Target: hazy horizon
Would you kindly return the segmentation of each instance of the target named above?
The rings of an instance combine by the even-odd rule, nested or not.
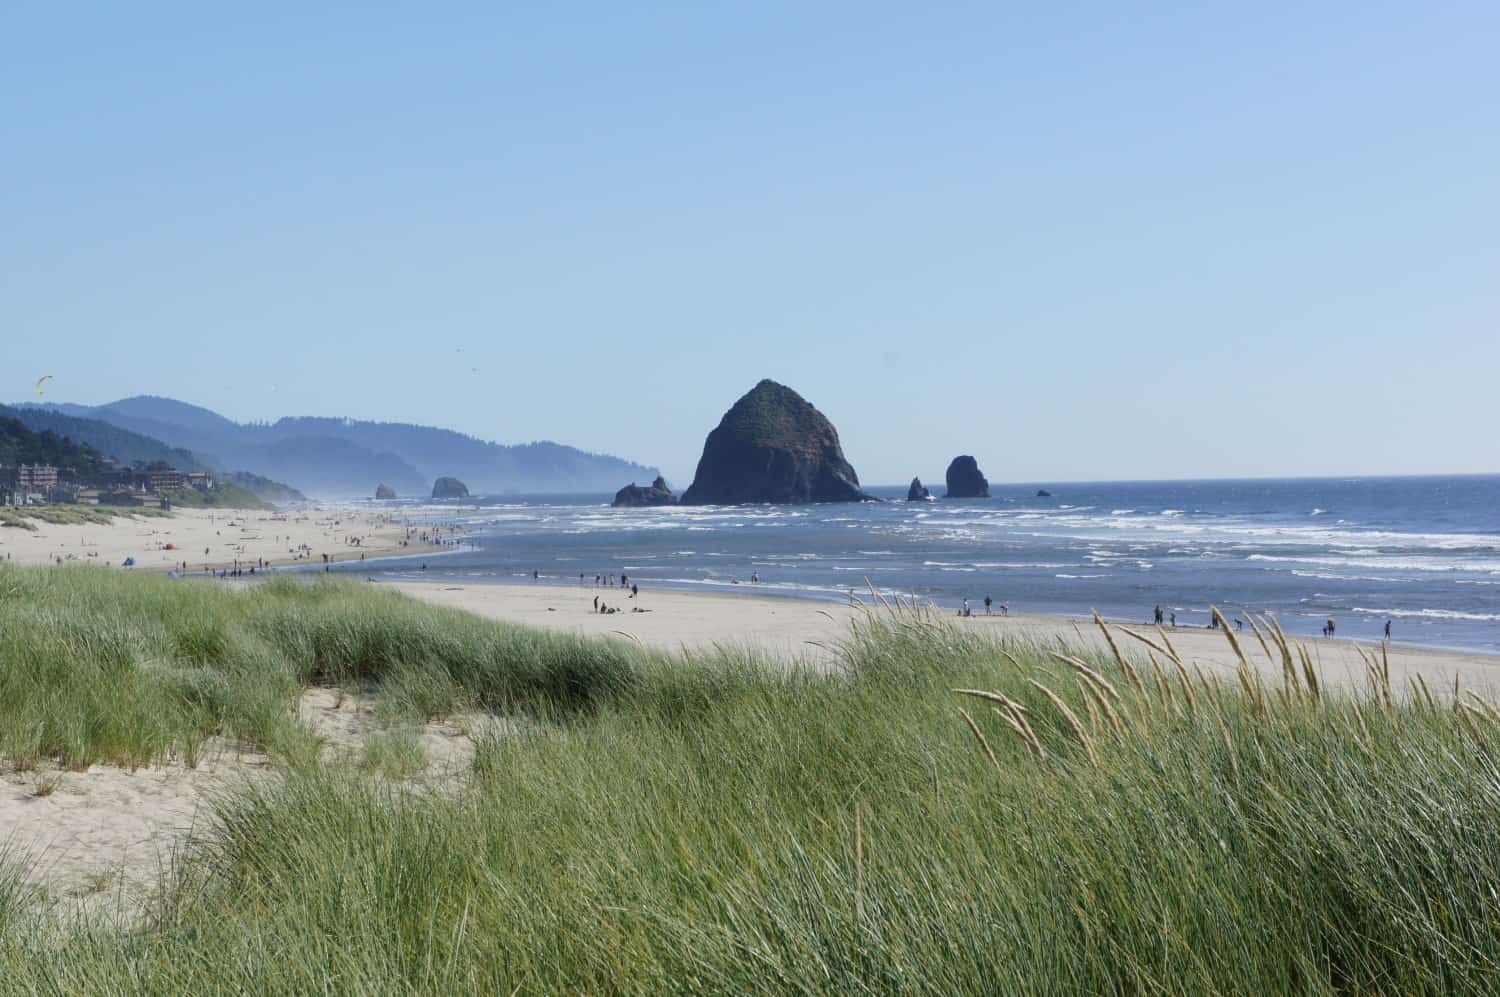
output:
[[[864,482],[939,481],[950,456],[971,452],[996,483],[1492,473],[1500,469],[1496,396],[1500,197],[1500,61],[1493,58],[1500,8],[1476,3],[1437,8],[1259,7],[1250,15],[1193,8],[914,9],[900,5],[764,5],[738,10],[590,7],[569,14],[459,5],[431,13],[277,9],[232,12],[179,5],[73,13],[40,6],[8,12],[0,49],[0,218],[0,321],[7,333],[1,398],[30,401],[37,376],[54,374],[44,399],[94,405],[141,393],[180,398],[245,423],[299,414],[420,423],[507,443],[546,439],[659,467],[678,488],[688,484],[705,437],[726,409],[763,376],[791,386],[830,417]]]
[[[980,466],[992,484],[1003,487],[1061,485],[1180,483],[1205,482],[1327,480],[1402,478],[1486,477],[1500,475],[1500,471],[1474,471],[1460,472],[1442,471],[1397,473],[1376,471],[1297,475],[1276,473],[1232,476],[1190,476],[1151,478],[1006,478],[994,475],[980,458]],[[942,459],[941,466],[927,473],[917,471],[912,473],[932,489],[935,496],[941,497],[946,468],[954,455]],[[29,404],[102,406],[131,396],[122,396],[94,402],[78,402],[70,400],[28,399],[20,401],[0,401],[0,406],[13,406]],[[697,459],[695,455],[684,473],[675,474],[665,467],[661,470],[675,490],[683,490],[691,483]],[[578,446],[567,440],[543,438],[532,440],[517,440],[486,437],[480,434],[466,433],[486,442],[511,445],[546,442]],[[906,489],[911,477],[888,480],[871,479],[861,473],[861,480],[868,487],[878,489]],[[385,422],[399,421],[373,416],[357,416],[330,413],[317,416],[323,418],[346,418],[358,421]],[[270,424],[281,418],[305,417],[310,414],[287,412],[272,417],[234,422]],[[655,466],[652,461],[639,459],[627,454],[607,454],[650,466]],[[209,408],[189,399],[178,398],[174,400]],[[439,429],[455,429],[426,423],[415,423]],[[858,463],[851,457],[851,462],[858,471]]]

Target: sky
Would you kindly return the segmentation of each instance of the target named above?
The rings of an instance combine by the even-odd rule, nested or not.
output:
[[[0,401],[24,401],[45,372],[50,399],[94,404],[145,392],[184,399],[243,421],[314,414],[418,422],[504,442],[550,439],[659,466],[681,487],[723,410],[764,376],[791,385],[832,419],[864,483],[938,479],[953,454],[973,453],[994,482],[1500,471],[1500,4],[811,4],[765,1],[752,4],[5,4],[0,21]]]

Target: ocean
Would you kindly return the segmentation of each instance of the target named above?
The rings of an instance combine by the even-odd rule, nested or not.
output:
[[[815,506],[608,508],[609,496],[482,497],[441,517],[411,516],[464,525],[470,532],[470,548],[425,558],[426,572],[412,559],[344,565],[342,571],[465,583],[528,581],[536,570],[545,584],[576,585],[601,573],[626,574],[640,586],[837,600],[874,588],[957,608],[967,596],[979,610],[986,594],[1013,611],[1078,614],[1096,608],[1108,617],[1147,621],[1158,603],[1182,625],[1204,626],[1214,604],[1228,615],[1272,613],[1289,633],[1315,634],[1333,617],[1339,636],[1378,639],[1388,619],[1396,641],[1500,653],[1500,475],[1427,477],[994,485],[991,499],[905,503],[905,487],[869,489],[890,502]]]

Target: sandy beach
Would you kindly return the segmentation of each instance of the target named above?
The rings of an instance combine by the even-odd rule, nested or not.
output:
[[[237,785],[274,776],[264,755],[216,738],[203,764],[191,769],[178,759],[131,773],[106,764],[71,773],[49,763],[40,770],[0,772],[0,828],[9,828],[12,846],[32,860],[26,878],[87,911],[131,913],[181,849],[206,830],[209,803]],[[503,621],[673,650],[748,648],[812,668],[833,668],[834,647],[866,609],[856,605],[740,593],[726,594],[644,589],[633,600],[625,589],[589,585],[384,582],[379,584],[423,602]],[[305,543],[321,564],[321,553],[358,557],[346,538],[361,537],[367,558],[423,549],[401,546],[406,528],[375,511],[325,508],[289,515],[184,511],[169,519],[121,519],[106,527],[44,527],[36,533],[8,528],[0,538],[14,561],[43,564],[57,555],[112,564],[131,554],[143,570],[167,570],[175,553],[161,549],[168,542],[210,550],[211,564],[261,558],[285,563]],[[1388,650],[1393,687],[1404,694],[1410,675],[1420,674],[1433,690],[1451,690],[1455,677],[1467,688],[1493,698],[1500,689],[1500,656],[1394,644]],[[297,712],[334,752],[354,758],[375,726],[373,701],[316,687],[303,694]],[[998,635],[1104,649],[1098,629],[1086,618],[1016,614],[962,618],[944,614],[952,625]],[[473,751],[474,716],[428,723],[419,733],[433,772],[457,772]],[[1361,653],[1379,649],[1347,640],[1304,639],[1327,684],[1356,688],[1365,682]],[[1237,659],[1222,633],[1198,629],[1173,629],[1168,634],[1181,656],[1211,672],[1232,676]],[[1267,657],[1249,630],[1240,633],[1241,647],[1272,683],[1280,683],[1280,665]],[[1124,634],[1125,627],[1157,639],[1148,626],[1125,620],[1113,633],[1123,649],[1144,661],[1148,648]],[[621,612],[596,613],[595,598]]]
[[[376,557],[420,554],[438,551],[458,534],[445,527],[405,525],[403,518],[380,510],[332,505],[306,507],[284,512],[213,509],[177,509],[168,516],[119,516],[107,524],[55,525],[33,520],[35,531],[13,527],[0,529],[0,559],[26,564],[83,563],[119,568],[127,558],[135,558],[134,570],[172,571],[187,562],[189,572],[267,564],[323,563],[323,555],[338,563]]]
[[[589,635],[631,639],[668,650],[709,648],[717,645],[754,647],[775,655],[817,662],[829,659],[826,648],[847,634],[849,622],[865,610],[848,604],[751,595],[642,590],[636,600],[620,588],[586,586],[401,582],[390,586],[418,599],[499,620]],[[1392,643],[1388,649],[1392,688],[1407,689],[1407,675],[1420,674],[1430,687],[1451,687],[1456,675],[1464,687],[1491,694],[1500,689],[1500,656]],[[1087,617],[1013,614],[962,618],[947,616],[955,625],[1043,640],[1103,648],[1103,637]],[[1359,649],[1379,652],[1379,645],[1340,639],[1300,638],[1329,684],[1363,685],[1366,669]],[[1173,645],[1186,662],[1196,661],[1207,671],[1234,675],[1236,656],[1222,632],[1178,627],[1168,632]],[[1281,664],[1269,660],[1248,628],[1237,635],[1243,652],[1272,680],[1280,682]],[[1117,632],[1121,649],[1144,660],[1149,647]],[[606,615],[592,611],[595,596],[623,611]],[[1137,633],[1153,637],[1150,625],[1118,620]]]

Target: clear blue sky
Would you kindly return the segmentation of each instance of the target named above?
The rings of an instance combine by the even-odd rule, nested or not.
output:
[[[741,5],[429,5],[7,4],[0,16],[0,400],[23,400],[40,373],[56,374],[50,397],[93,404],[133,393],[171,394],[243,420],[322,413],[438,424],[507,442],[547,437],[660,465],[682,486],[721,411],[763,375],[787,382],[830,415],[866,483],[939,476],[952,454],[973,451],[995,481],[1500,470],[1500,4],[973,5],[758,3]]]

